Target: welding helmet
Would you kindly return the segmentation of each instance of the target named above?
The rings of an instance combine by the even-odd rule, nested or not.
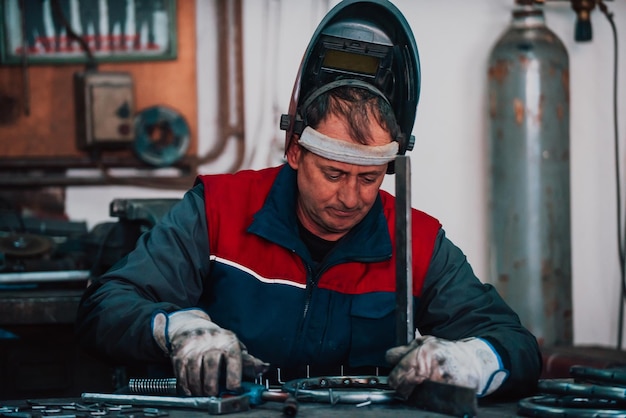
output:
[[[349,85],[364,88],[382,97],[390,103],[402,133],[396,139],[399,144],[399,155],[412,150],[414,143],[412,133],[420,90],[420,67],[417,46],[410,26],[400,11],[387,0],[343,0],[328,12],[315,31],[302,59],[293,90],[288,114],[281,115],[280,128],[286,131],[285,153],[289,147],[293,134],[300,135],[307,124],[305,119],[306,109],[316,97],[337,87]],[[393,173],[393,162],[387,172]]]

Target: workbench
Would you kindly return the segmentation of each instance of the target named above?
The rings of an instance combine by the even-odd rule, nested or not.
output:
[[[0,407],[9,405],[27,407],[27,400],[42,402],[50,400],[81,404],[81,399],[74,398],[84,392],[106,392],[114,390],[124,380],[122,375],[116,385],[112,378],[117,376],[118,368],[90,357],[80,350],[74,339],[73,330],[77,307],[85,287],[83,283],[64,284],[63,288],[39,286],[34,288],[4,289],[0,294],[0,330],[16,336],[0,338]],[[581,364],[602,369],[614,367],[626,367],[626,352],[602,347],[542,347],[544,358],[544,378],[567,378],[569,369],[573,364]],[[400,404],[383,405],[375,404],[359,407],[355,405],[299,402],[298,417],[400,417],[407,416],[419,418],[425,417],[440,418],[448,416]],[[479,403],[478,418],[502,418],[517,417],[517,402],[491,404]],[[281,403],[268,402],[245,412],[226,414],[230,417],[283,417]],[[173,418],[211,416],[206,410],[159,408],[160,413]],[[22,415],[12,415],[16,417],[89,417],[98,415],[80,414],[75,411],[61,409],[59,413],[43,415],[36,410],[25,408]],[[159,416],[143,412],[148,407],[136,407],[131,415],[137,418]],[[98,416],[111,417],[130,417],[131,414],[122,411]]]
[[[190,409],[157,408],[139,407],[131,409],[114,410],[107,413],[98,415],[70,408],[62,408],[62,404],[69,406],[75,403],[82,404],[80,399],[66,398],[68,399],[55,399],[35,400],[34,403],[48,404],[58,404],[55,413],[51,406],[46,409],[30,409],[26,400],[16,401],[0,401],[0,406],[21,406],[20,412],[28,414],[33,418],[61,416],[65,418],[74,417],[132,417],[136,418],[153,417],[184,418],[195,418],[213,416],[206,411]],[[300,402],[296,417],[301,418],[332,417],[344,417],[348,418],[357,417],[395,418],[402,417],[425,418],[445,418],[450,416],[399,404],[375,404],[359,407],[349,404],[338,404],[334,405],[318,403],[308,403]],[[238,418],[256,418],[260,417],[273,418],[285,417],[282,411],[282,404],[277,402],[268,402],[244,412],[231,413],[219,416]],[[477,418],[506,418],[517,417],[517,402],[497,403],[486,405],[479,405]],[[29,415],[21,415],[20,418],[27,418]]]
[[[0,399],[21,399],[25,397],[66,397],[75,396],[83,391],[104,391],[113,389],[112,377],[114,367],[91,357],[82,351],[75,340],[74,326],[78,305],[86,284],[77,282],[70,282],[52,286],[27,283],[20,286],[12,286],[4,285],[0,291]]]

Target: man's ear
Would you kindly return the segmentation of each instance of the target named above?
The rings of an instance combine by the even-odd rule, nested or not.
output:
[[[297,170],[299,166],[301,154],[302,154],[302,149],[298,142],[299,138],[298,136],[294,136],[286,152],[286,157],[288,163],[292,169]]]

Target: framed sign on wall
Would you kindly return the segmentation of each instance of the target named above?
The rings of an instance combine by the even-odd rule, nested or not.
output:
[[[26,60],[32,64],[44,64],[86,62],[88,57],[83,47],[88,47],[95,60],[101,62],[156,60],[175,59],[177,54],[176,43],[176,0],[0,0],[0,59],[2,63],[22,63]],[[71,37],[72,33],[76,34],[81,40]]]

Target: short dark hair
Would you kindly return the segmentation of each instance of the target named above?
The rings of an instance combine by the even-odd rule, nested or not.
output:
[[[392,140],[400,134],[400,128],[397,122],[392,108],[384,98],[366,89],[349,86],[341,86],[323,93],[312,102],[305,111],[306,124],[314,129],[329,115],[341,116],[347,121],[352,137],[362,144],[368,144],[372,139],[369,127],[369,119],[372,115],[383,128],[390,133]]]

